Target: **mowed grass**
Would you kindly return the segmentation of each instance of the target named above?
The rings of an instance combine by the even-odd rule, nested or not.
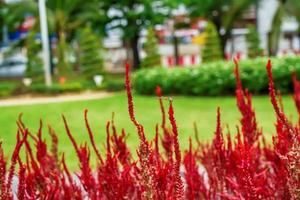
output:
[[[72,169],[77,168],[77,159],[73,148],[68,138],[62,121],[61,114],[65,115],[73,135],[79,143],[89,142],[84,122],[83,111],[89,109],[88,117],[98,145],[103,152],[104,149],[106,134],[105,130],[106,122],[111,119],[112,112],[115,112],[115,123],[119,132],[123,127],[129,135],[127,141],[133,154],[136,154],[135,150],[138,144],[138,137],[134,127],[129,119],[127,107],[127,101],[125,93],[120,93],[113,96],[96,100],[61,103],[5,107],[0,107],[0,140],[2,140],[5,153],[9,156],[14,148],[17,129],[16,121],[18,117],[19,113],[23,113],[23,121],[32,133],[37,133],[40,118],[43,122],[43,133],[48,143],[49,139],[47,132],[47,124],[51,125],[57,132],[59,139],[59,151],[65,153],[67,161]],[[239,123],[240,115],[236,106],[235,97],[193,97],[175,96],[173,99],[175,111],[175,116],[178,124],[180,144],[183,150],[187,148],[189,137],[194,137],[193,122],[197,122],[201,140],[208,141],[212,139],[215,128],[216,118],[216,109],[219,105],[221,109],[221,117],[225,133],[227,133],[226,125],[229,126],[232,134],[236,133],[236,125]],[[155,132],[155,125],[161,121],[161,114],[157,98],[153,97],[134,95],[134,99],[136,112],[136,117],[140,123],[144,125],[146,134],[149,139],[153,139]],[[253,102],[257,115],[259,126],[263,128],[264,133],[270,141],[271,136],[274,132],[275,115],[269,100],[269,96],[254,96]],[[289,117],[296,119],[296,112],[292,98],[284,95],[283,100],[284,108]],[[165,99],[166,110],[169,102]]]

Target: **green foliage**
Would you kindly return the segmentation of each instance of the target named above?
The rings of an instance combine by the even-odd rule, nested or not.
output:
[[[105,10],[110,11],[110,9],[117,10],[118,14],[108,17],[108,21],[111,25],[107,28],[113,29],[117,29],[122,30],[123,34],[123,38],[126,43],[131,50],[133,63],[132,67],[136,69],[140,67],[140,57],[138,49],[138,41],[140,37],[141,30],[149,26],[153,26],[157,24],[162,24],[166,18],[166,17],[170,16],[172,9],[177,7],[180,1],[174,0],[125,0],[119,1],[103,0],[101,5],[107,5]]]
[[[0,97],[8,97],[14,94],[14,93],[18,87],[18,84],[14,82],[1,82],[0,85]]]
[[[40,52],[41,48],[41,44],[37,42],[36,38],[36,32],[33,30],[31,30],[28,34],[25,43],[26,43],[27,51],[27,55],[28,61],[26,71],[26,77],[30,77],[35,78],[43,73],[43,63],[41,59],[38,54]]]
[[[103,71],[103,59],[102,59],[100,51],[101,51],[100,39],[95,35],[90,27],[86,27],[80,31],[78,40],[79,44],[79,61],[80,67],[83,73],[89,78],[96,74],[102,73]]]
[[[172,8],[176,7],[178,2],[173,0],[130,0],[115,1],[107,0],[103,0],[102,4],[107,6],[107,8],[117,9],[120,14],[109,18],[108,21],[111,22],[116,22],[120,20],[126,21],[126,23],[114,23],[116,26],[110,26],[111,29],[117,28],[121,28],[124,33],[124,38],[129,39],[135,37],[137,33],[139,35],[140,31],[144,28],[150,25],[154,25],[163,22],[166,17],[170,14]],[[106,9],[107,11],[110,9]]]
[[[215,25],[209,22],[206,27],[205,32],[205,41],[204,46],[201,54],[203,63],[204,62],[208,62],[220,60],[222,59],[222,54],[220,42],[220,39],[217,32]]]
[[[163,68],[143,69],[137,72],[134,76],[134,89],[139,93],[148,95],[153,94],[157,85],[161,86],[164,94],[202,95],[233,95],[235,91],[235,81],[233,73],[234,62],[218,61],[191,68],[173,68],[171,69]],[[258,58],[241,61],[240,66],[241,77],[244,87],[249,89],[249,91],[255,94],[266,94],[268,91],[268,84],[265,66],[267,62],[267,58]],[[300,76],[300,58],[296,57],[288,57],[284,58],[272,58],[274,80],[277,88],[283,93],[287,93],[292,91],[291,75],[294,70]]]
[[[248,34],[246,36],[247,43],[248,49],[248,57],[250,58],[254,58],[262,55],[262,48],[260,46],[260,40],[259,35],[255,27],[256,26],[250,25],[248,27]]]
[[[27,88],[25,89],[29,91],[29,92],[43,94],[57,94],[67,92],[78,92],[84,89],[81,84],[82,83],[77,82],[71,82],[73,83],[59,84],[54,84],[50,87],[48,87],[44,84],[34,84]]]
[[[120,91],[125,89],[124,82],[124,80],[122,79],[115,79],[117,80],[112,79],[111,80],[107,80],[105,84],[105,87],[107,91]]]
[[[158,45],[158,41],[155,35],[155,30],[154,32],[153,28],[148,28],[147,34],[146,41],[144,45],[144,48],[146,55],[142,63],[142,67],[150,67],[159,66],[161,63],[161,57],[159,54]]]

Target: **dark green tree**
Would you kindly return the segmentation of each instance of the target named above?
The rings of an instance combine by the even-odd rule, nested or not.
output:
[[[186,6],[191,17],[202,17],[206,19],[211,21],[216,27],[218,35],[221,40],[221,45],[223,53],[223,56],[225,56],[225,47],[228,40],[231,36],[231,32],[234,26],[234,23],[242,18],[244,13],[250,6],[255,5],[260,1],[258,0],[183,0]]]
[[[248,31],[248,32],[246,36],[247,46],[248,57],[250,58],[254,58],[262,55],[262,48],[260,46],[260,40],[259,35],[254,25],[250,25],[247,27]]]
[[[201,54],[202,58],[202,62],[209,62],[219,60],[223,59],[222,58],[222,53],[219,36],[217,32],[216,28],[214,24],[209,22],[206,27],[205,30],[205,39],[204,46],[203,46]]]
[[[79,31],[78,37],[79,49],[79,55],[78,62],[80,66],[81,71],[89,78],[93,77],[92,76],[103,72],[103,60],[101,54],[101,42],[98,36],[94,33],[93,32],[90,26],[88,26]]]
[[[158,39],[156,38],[155,31],[154,32],[153,28],[148,28],[147,33],[146,41],[144,45],[144,50],[146,54],[146,56],[142,62],[142,67],[150,67],[159,66],[161,63],[161,57],[159,53],[158,44]]]
[[[178,5],[178,0],[125,0],[119,1],[103,0],[102,3],[106,6],[104,10],[106,10],[109,17],[109,21],[110,23],[106,26],[110,29],[118,29],[122,30],[123,34],[123,38],[126,46],[130,47],[133,63],[133,68],[138,69],[140,66],[140,59],[138,43],[140,36],[141,30],[149,26],[162,23],[167,16],[170,16],[171,10]],[[112,9],[114,12],[112,13]]]

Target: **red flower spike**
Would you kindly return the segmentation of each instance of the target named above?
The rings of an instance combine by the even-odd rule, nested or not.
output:
[[[155,193],[154,186],[155,188],[154,179],[154,175],[153,170],[149,163],[151,152],[151,150],[145,136],[144,131],[144,127],[140,124],[138,122],[135,117],[134,107],[132,94],[131,91],[130,75],[129,73],[130,67],[128,63],[126,63],[125,68],[126,69],[125,74],[125,83],[127,95],[128,107],[129,115],[131,120],[136,127],[139,136],[140,142],[138,153],[139,161],[140,159],[142,169],[143,185],[145,187],[145,191],[143,194],[144,198],[151,199],[155,198]]]
[[[175,156],[176,160],[174,168],[175,178],[175,199],[184,199],[184,190],[183,183],[181,179],[180,171],[181,159],[181,154],[179,145],[178,134],[177,126],[176,121],[174,115],[174,111],[172,103],[172,100],[170,100],[169,113],[169,120],[171,124],[173,133],[174,135],[173,140],[174,138],[174,146]]]
[[[295,131],[284,114],[281,110],[279,106],[278,105],[276,97],[276,92],[273,80],[272,69],[271,60],[268,60],[268,62],[266,66],[268,78],[269,80],[269,93],[271,100],[271,102],[278,118],[279,118],[287,129],[291,134],[291,135],[295,135],[294,133]]]
[[[217,111],[217,124],[216,126],[215,137],[213,141],[214,148],[221,153],[223,153],[224,143],[223,135],[221,125],[221,118],[220,109],[218,106]]]
[[[110,142],[111,138],[110,133],[110,123],[108,120],[106,127],[106,135],[107,133],[106,138],[106,150],[107,156],[111,156],[111,149]]]
[[[0,190],[1,194],[0,195],[0,199],[4,199],[4,195],[6,191],[6,185],[5,181],[6,173],[6,163],[4,153],[2,146],[2,141],[0,141]]]
[[[128,63],[126,61],[125,70],[126,68],[125,75],[125,83],[127,95],[128,105],[128,109],[131,121],[132,121],[137,128],[139,126],[139,123],[136,121],[134,111],[133,99],[131,91],[130,74],[130,67]]]
[[[161,97],[162,95],[162,91],[160,86],[156,86],[155,92],[157,96],[157,97]]]
[[[156,159],[159,159],[159,145],[158,141],[159,131],[158,124],[157,124],[155,129],[156,131],[154,132],[156,132],[154,140],[155,147],[155,151]]]
[[[139,124],[135,117],[134,107],[132,94],[131,90],[130,75],[130,67],[128,62],[126,62],[125,69],[125,84],[127,96],[128,108],[130,118],[133,123],[136,127],[140,138],[141,140],[145,140],[145,137],[142,125]]]
[[[12,192],[11,194],[12,180],[14,175],[15,169],[16,164],[19,157],[19,153],[22,146],[27,137],[28,134],[28,130],[26,129],[25,135],[24,135],[22,140],[17,137],[17,140],[16,145],[13,152],[11,159],[11,164],[8,172],[8,176],[6,186],[6,191],[4,191],[4,199],[6,199],[11,198]]]
[[[242,131],[245,141],[251,145],[255,143],[258,139],[259,135],[262,134],[258,131],[257,127],[256,118],[254,110],[252,106],[252,100],[251,96],[246,89],[246,91],[243,90],[243,89],[239,71],[238,61],[235,58],[235,65],[234,72],[236,79],[236,95],[237,105],[242,116],[241,120],[242,130]]]
[[[18,189],[18,195],[17,193],[18,200],[25,200],[26,198],[25,194],[26,194],[26,166],[24,165],[20,162],[18,178],[19,178]]]
[[[64,115],[62,115],[62,117],[66,131],[67,134],[72,144],[75,149],[78,156],[80,155],[79,150],[79,148],[75,140],[72,135],[68,125],[66,119]]]
[[[87,117],[88,111],[89,110],[85,109],[84,114],[85,124],[88,132],[89,138],[93,148],[94,152],[95,152],[98,159],[98,162],[99,160],[101,164],[103,164],[103,160],[99,152],[99,151],[96,146],[94,138],[94,135],[90,127],[88,120],[88,115]]]

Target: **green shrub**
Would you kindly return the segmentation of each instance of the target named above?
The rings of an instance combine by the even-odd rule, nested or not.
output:
[[[82,85],[78,82],[73,82],[75,83],[67,83],[62,85],[60,84],[54,84],[50,87],[48,87],[44,84],[34,84],[27,88],[29,89],[26,89],[30,92],[44,94],[58,94],[66,92],[77,92],[83,90],[83,89]]]
[[[101,45],[100,40],[97,36],[89,26],[87,26],[80,30],[78,35],[79,47],[79,52],[80,50],[78,61],[80,65],[80,67],[83,73],[84,74],[89,78],[90,78],[97,74],[101,74],[103,71],[103,61],[101,53],[102,48]]]
[[[247,46],[248,56],[250,58],[255,58],[262,55],[263,51],[261,47],[260,46],[260,40],[259,35],[257,31],[257,30],[254,25],[250,25],[246,28],[248,29],[248,33],[246,35]]]
[[[222,58],[222,52],[220,39],[215,26],[213,23],[209,22],[208,23],[205,30],[205,40],[204,45],[201,52],[202,61],[206,63],[209,62],[211,62],[217,60],[221,60]]]
[[[146,56],[142,62],[142,67],[155,67],[160,65],[161,63],[161,57],[159,53],[158,44],[158,40],[156,37],[155,32],[153,28],[148,28],[147,34],[146,41],[144,45],[144,49],[146,54]]]
[[[74,83],[71,83],[60,85],[62,91],[65,92],[77,92],[83,90],[83,88],[81,84],[82,83],[76,82],[72,82]]]
[[[0,82],[0,97],[8,97],[12,95],[13,95],[13,94],[16,90],[18,86],[18,84],[14,82]]]
[[[218,95],[232,95],[235,91],[235,81],[233,73],[234,62],[219,61],[201,65],[198,67],[176,68],[163,68],[143,69],[135,73],[133,86],[136,91],[141,94],[154,94],[155,88],[158,84],[160,86],[165,94],[201,95],[207,95],[211,96]],[[266,94],[268,90],[268,83],[265,69],[265,65],[268,58],[258,58],[241,61],[240,64],[241,78],[244,86],[250,91],[255,94]],[[291,75],[294,70],[300,76],[300,57],[288,57],[284,58],[272,58],[274,80],[277,88],[283,93],[287,93],[293,90],[292,89]]]
[[[124,80],[122,79],[118,79],[114,80],[109,80],[105,82],[105,87],[107,91],[120,91],[125,89],[124,82]]]

